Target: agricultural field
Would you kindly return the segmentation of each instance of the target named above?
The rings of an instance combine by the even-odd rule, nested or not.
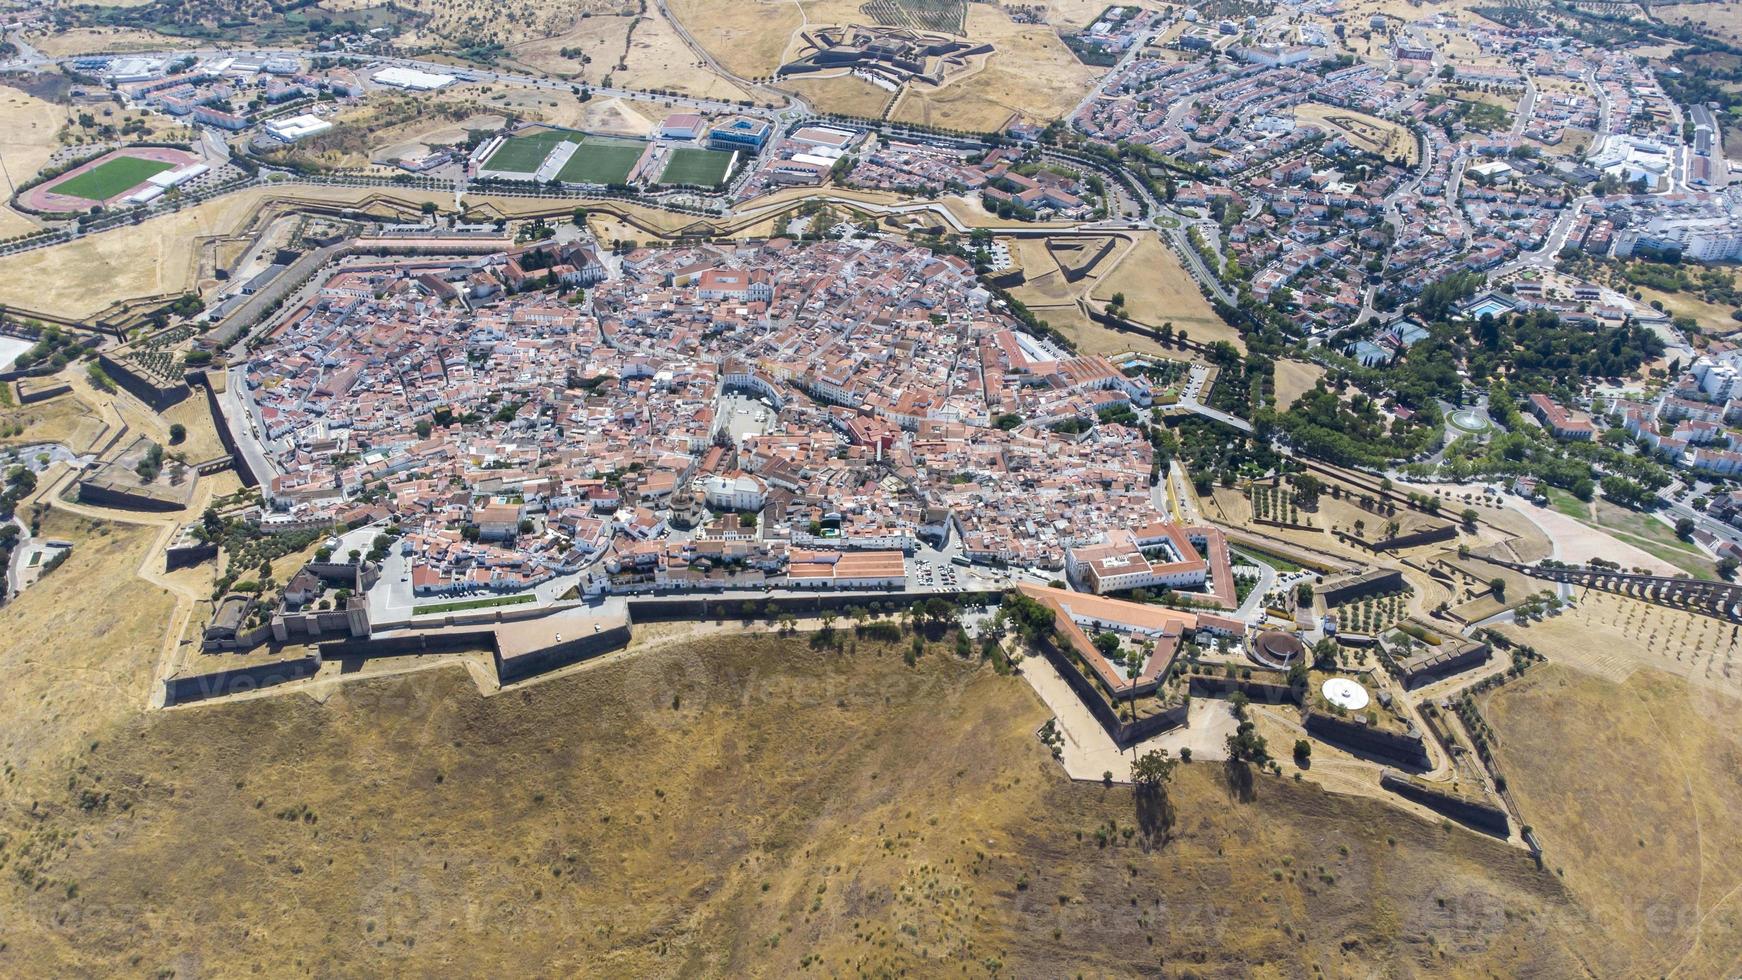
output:
[[[867,0],[860,8],[875,24],[957,35],[965,35],[967,16],[967,0]]]
[[[1641,670],[1654,670],[1677,676],[1692,684],[1735,697],[1742,697],[1742,639],[1732,622],[1660,606],[1640,599],[1594,590],[1574,590],[1572,606],[1556,616],[1524,625],[1510,624],[1501,628],[1509,637],[1532,646],[1556,662],[1616,682],[1625,681]]]
[[[54,193],[77,197],[94,202],[105,201],[144,182],[148,178],[175,168],[176,163],[125,156],[119,156],[104,162],[91,169],[49,186]]]
[[[724,180],[734,157],[732,152],[680,147],[672,150],[659,182],[670,185],[693,185],[707,187],[717,186]]]
[[[619,184],[624,182],[648,145],[641,141],[616,139],[604,137],[588,136],[581,140],[579,147],[558,173],[557,179],[563,181],[604,184]]]
[[[926,974],[941,960],[992,964],[1008,975],[1125,974],[1187,964],[1199,975],[1236,975],[1260,963],[1280,974],[1415,972],[1560,975],[1616,961],[1560,884],[1508,846],[1368,801],[1269,776],[1237,795],[1216,764],[1181,766],[1170,793],[1171,817],[1139,817],[1129,789],[1070,782],[1032,735],[1048,714],[1023,681],[930,649],[910,668],[892,650],[864,643],[821,657],[804,640],[751,636],[662,645],[487,699],[461,668],[366,679],[318,692],[173,712],[81,714],[46,747],[7,753],[19,773],[1,786],[10,870],[0,896],[9,926],[0,968],[17,976],[128,971],[200,973],[238,959],[262,973],[535,971],[640,975],[823,971]],[[106,670],[88,698],[125,705],[145,687],[142,675]],[[17,692],[18,719],[45,711],[32,689]],[[74,610],[66,612],[63,640],[87,635]],[[41,740],[44,729],[29,724],[2,737]],[[63,684],[84,673],[25,671]]]

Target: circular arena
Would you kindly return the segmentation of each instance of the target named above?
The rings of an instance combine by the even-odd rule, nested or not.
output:
[[[1280,670],[1286,669],[1305,656],[1305,647],[1301,640],[1293,634],[1276,630],[1261,632],[1251,643],[1249,653],[1252,659],[1262,666]]]
[[[80,213],[98,205],[107,207],[122,203],[147,203],[170,188],[200,175],[207,170],[195,153],[169,147],[142,146],[117,149],[19,194],[18,202],[24,209],[44,213]]]

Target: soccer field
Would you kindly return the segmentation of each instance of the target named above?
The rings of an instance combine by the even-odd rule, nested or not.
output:
[[[647,145],[642,141],[593,136],[587,136],[557,175],[557,179],[564,182],[611,184],[623,184]]]
[[[552,130],[546,130],[508,139],[484,162],[483,169],[513,173],[533,174],[554,147],[566,139],[571,140],[576,138],[575,134]]]
[[[176,163],[122,156],[112,159],[49,188],[54,193],[72,196],[94,201],[104,201],[133,187],[160,173],[175,169]]]
[[[731,152],[688,148],[679,148],[673,150],[660,180],[662,184],[678,184],[708,187],[718,186],[724,179],[733,157]]]

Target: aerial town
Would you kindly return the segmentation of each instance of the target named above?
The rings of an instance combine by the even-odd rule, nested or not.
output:
[[[1729,0],[1667,4],[1345,0],[970,4],[962,0],[475,7],[439,1],[258,7],[197,0],[83,6],[0,0],[0,611],[8,736],[0,739],[0,974],[520,971],[652,975],[1730,975],[1742,961],[1742,871],[1734,866],[1742,603],[1742,18]]]

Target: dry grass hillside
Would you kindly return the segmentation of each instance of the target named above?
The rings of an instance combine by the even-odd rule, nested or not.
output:
[[[1627,956],[1616,976],[1734,976],[1742,966],[1742,844],[1735,817],[1742,809],[1742,739],[1736,722],[1742,701],[1654,669],[1640,669],[1623,683],[1558,666],[1548,666],[1490,696],[1485,714],[1496,731],[1501,766],[1526,815],[1542,838],[1549,866],[1562,875],[1570,892],[1596,918],[1616,952]]]
[[[30,859],[44,857],[38,849],[27,856],[19,838],[11,835],[35,801],[64,798],[76,759],[143,709],[152,671],[157,663],[174,603],[169,593],[135,576],[159,528],[92,521],[51,509],[41,519],[41,535],[73,542],[73,551],[63,565],[11,603],[0,608],[0,667],[7,679],[0,692],[0,764],[6,845],[0,856],[10,868],[9,884]],[[23,841],[35,840],[34,829]]]
[[[31,759],[45,779],[8,774],[3,784],[7,874],[0,878],[0,972],[16,976],[85,973],[319,975],[517,972],[664,975],[926,974],[1111,975],[1568,974],[1581,968],[1563,944],[1590,935],[1558,884],[1507,847],[1364,802],[1266,776],[1251,803],[1234,800],[1217,767],[1189,765],[1176,778],[1174,839],[1143,847],[1128,789],[1069,783],[1031,735],[1045,713],[1023,682],[931,652],[911,669],[894,652],[813,653],[803,641],[758,637],[660,649],[488,699],[457,668],[358,682],[332,691],[323,704],[303,695],[121,718],[95,713],[57,759]],[[106,669],[92,699],[144,701],[137,671]],[[59,643],[89,643],[89,629],[68,612]],[[41,714],[28,690],[10,702],[14,720]]]

